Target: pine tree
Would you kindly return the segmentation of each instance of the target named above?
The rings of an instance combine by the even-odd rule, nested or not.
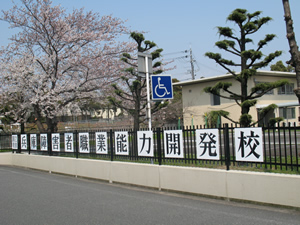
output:
[[[112,85],[114,91],[114,95],[108,97],[109,102],[116,107],[120,108],[126,112],[133,117],[134,121],[134,129],[137,130],[139,129],[141,123],[145,121],[146,117],[147,96],[146,93],[146,79],[145,75],[138,72],[137,69],[137,59],[128,53],[124,53],[122,60],[128,67],[124,71],[125,75],[121,77],[121,83],[116,83]],[[148,52],[152,50],[156,47],[155,43],[151,41],[145,40],[144,35],[140,33],[132,32],[130,36],[136,43],[138,52]],[[156,61],[153,65],[153,74],[159,74],[163,72],[161,68],[162,64],[160,61]],[[151,112],[153,113],[160,109],[168,104],[167,102],[163,103],[157,102],[152,105]],[[159,58],[163,49],[158,48],[151,52],[153,62]]]
[[[215,43],[217,47],[240,58],[240,62],[235,62],[224,58],[218,53],[207,52],[205,55],[214,60],[218,64],[228,71],[228,73],[232,75],[234,79],[240,83],[240,93],[235,93],[229,90],[233,83],[225,82],[219,82],[214,86],[205,88],[205,92],[214,94],[224,98],[234,100],[241,107],[241,115],[239,121],[232,121],[240,124],[241,127],[249,127],[252,123],[252,118],[249,114],[250,107],[254,106],[259,98],[272,89],[279,87],[287,83],[287,80],[283,80],[271,83],[263,83],[257,84],[248,94],[248,80],[255,75],[257,69],[267,66],[272,60],[281,55],[282,51],[276,51],[263,58],[262,48],[275,38],[275,34],[267,34],[264,39],[259,41],[256,49],[247,49],[247,44],[254,42],[249,36],[257,32],[264,25],[268,23],[271,19],[270,17],[260,17],[261,12],[257,11],[251,14],[244,9],[236,9],[228,16],[227,20],[234,22],[238,27],[240,31],[236,34],[234,33],[234,29],[229,27],[218,27],[218,33],[225,39]],[[231,67],[240,68],[240,73],[235,72]],[[275,105],[271,105],[267,108],[270,110],[274,109]],[[228,94],[228,95],[221,94],[222,91]]]

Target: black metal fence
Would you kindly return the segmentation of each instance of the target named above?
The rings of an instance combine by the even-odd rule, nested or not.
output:
[[[177,128],[157,128],[153,129],[153,139],[154,153],[152,157],[139,156],[137,148],[137,131],[131,130],[126,130],[128,133],[128,155],[120,155],[116,154],[114,133],[121,130],[80,130],[63,132],[59,133],[60,137],[60,142],[58,151],[53,151],[50,141],[51,134],[47,133],[48,139],[48,151],[42,151],[40,147],[40,134],[37,134],[37,150],[32,150],[29,143],[26,149],[21,149],[21,144],[19,141],[18,149],[12,149],[12,140],[12,135],[0,136],[0,145],[1,149],[10,149],[14,152],[20,153],[25,152],[32,154],[55,156],[85,158],[118,161],[125,161],[163,165],[186,166],[195,166],[228,169],[238,167],[245,167],[245,169],[251,167],[266,170],[278,170],[299,171],[300,163],[300,154],[299,149],[300,139],[300,127],[294,124],[272,127],[262,127],[263,153],[264,157],[263,162],[242,162],[236,160],[235,140],[234,131],[235,127],[231,125],[230,128],[227,124],[218,129],[219,137],[219,146],[220,156],[219,160],[205,160],[197,158],[196,150],[197,146],[196,139],[196,130],[203,127],[186,127],[182,128],[183,144],[183,158],[170,158],[165,155],[164,142],[166,141],[164,135],[164,130],[177,130]],[[107,154],[96,154],[96,137],[95,132],[107,132]],[[89,133],[89,153],[80,153],[79,148],[79,142],[78,135],[83,132]],[[74,137],[74,152],[65,152],[64,133],[73,133]],[[21,134],[17,134],[20,141]],[[27,134],[28,140],[31,134]]]
[[[7,134],[3,135],[0,135],[0,149],[3,150],[11,150],[12,148],[12,136]]]

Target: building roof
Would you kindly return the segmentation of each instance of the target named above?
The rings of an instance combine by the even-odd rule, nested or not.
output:
[[[223,75],[222,75],[211,77],[202,78],[194,80],[183,81],[181,82],[173,83],[173,86],[184,86],[207,82],[212,81],[216,81],[225,79],[234,77],[230,74],[225,74]],[[268,71],[258,70],[256,74],[256,75],[265,76],[276,76],[280,77],[284,76],[288,78],[289,77],[295,78],[296,74],[292,72],[270,71]]]
[[[275,104],[279,107],[288,107],[299,106],[299,102],[285,102],[283,103],[277,103]],[[260,105],[256,105],[255,107],[259,109],[263,108],[268,106],[270,104],[262,104]]]

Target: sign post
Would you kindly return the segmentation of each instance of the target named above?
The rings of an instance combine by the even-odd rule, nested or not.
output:
[[[150,96],[149,77],[149,73],[152,73],[152,55],[139,52],[138,53],[138,72],[141,73],[145,73],[146,75],[147,93],[147,116],[149,128],[150,131],[152,128],[151,117],[151,113]]]

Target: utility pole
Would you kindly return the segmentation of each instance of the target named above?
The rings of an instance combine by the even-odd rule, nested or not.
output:
[[[194,61],[192,53],[192,49],[190,46],[190,56],[191,70],[192,80],[196,79],[195,78],[194,63]]]

